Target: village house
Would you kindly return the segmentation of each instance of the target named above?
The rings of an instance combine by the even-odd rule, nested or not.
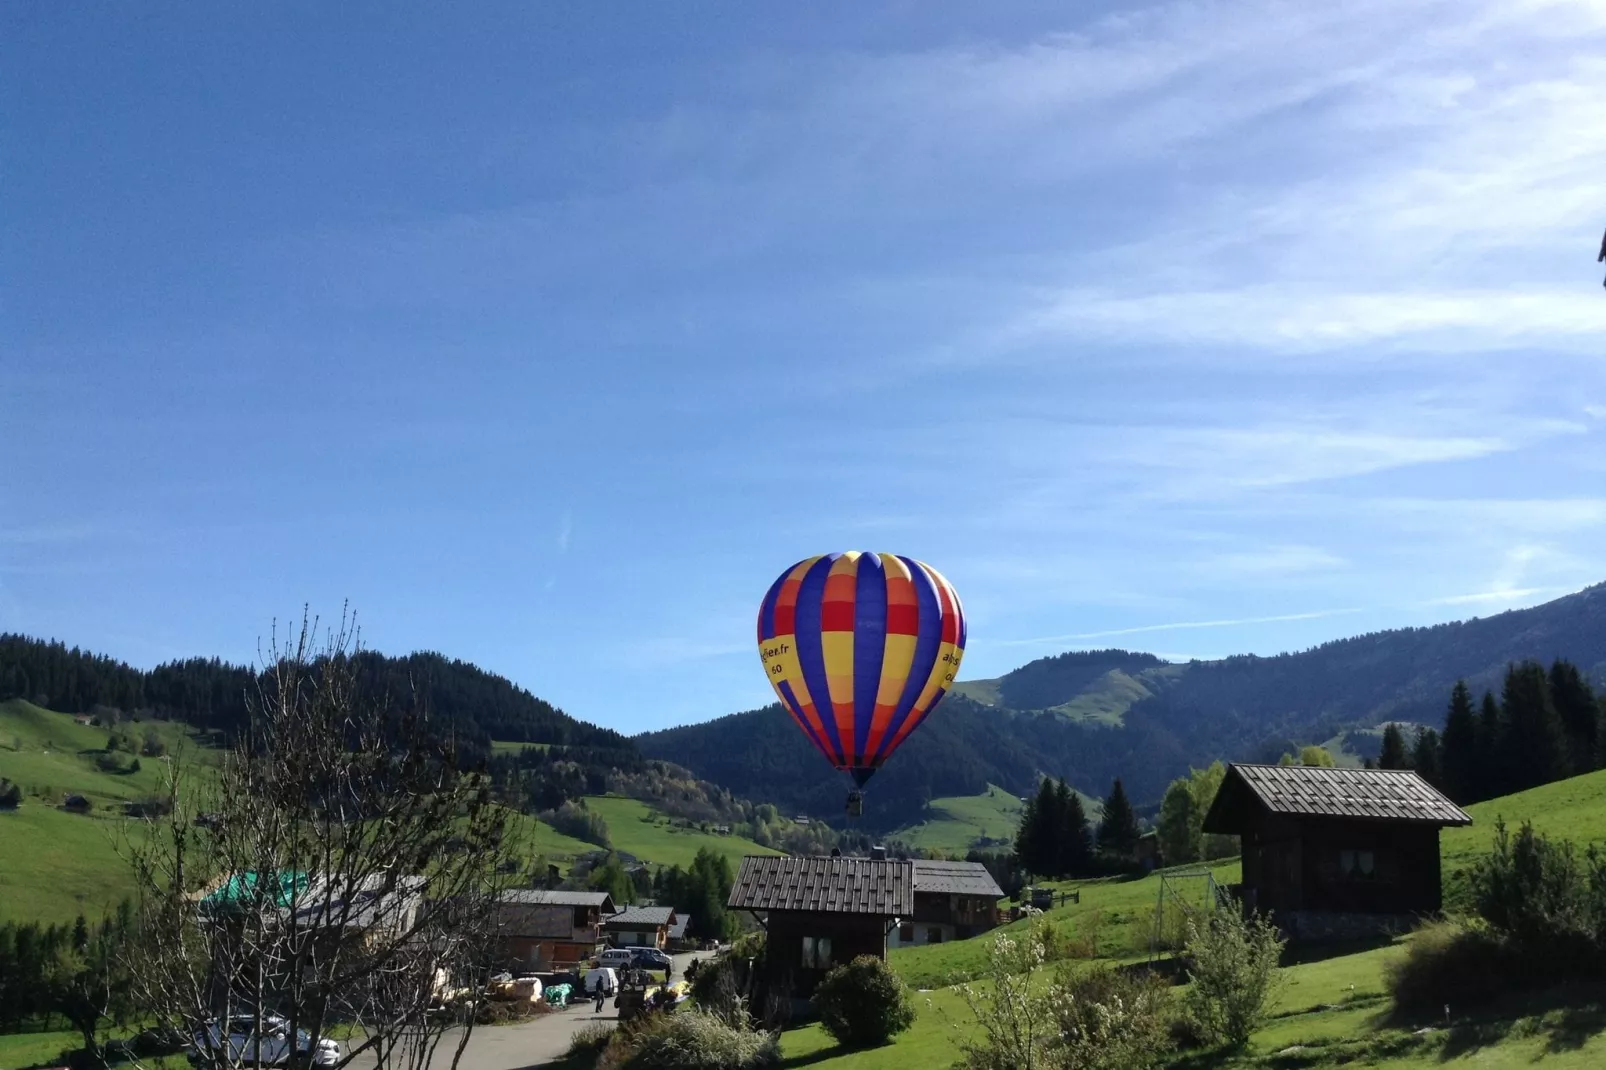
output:
[[[670,930],[678,919],[676,913],[671,906],[631,906],[607,919],[604,926],[608,941],[613,947],[648,947],[662,950],[668,946]]]
[[[1442,903],[1439,838],[1441,827],[1471,824],[1471,818],[1413,771],[1233,764],[1203,822],[1204,832],[1240,836],[1242,849],[1242,881],[1239,892],[1244,908],[1268,912],[1290,938],[1302,940],[1347,939],[1410,929],[1420,917],[1438,912]]]
[[[913,911],[888,936],[888,947],[892,947],[944,942],[968,938],[997,927],[1000,922],[998,901],[1004,894],[986,868],[979,863],[923,860],[912,860]]]
[[[591,960],[604,945],[603,922],[616,911],[609,893],[585,891],[509,890],[498,898],[496,910],[500,957],[505,964],[533,971],[560,970]]]
[[[744,858],[726,905],[731,909],[750,912],[767,931],[765,966],[768,984],[803,998],[809,995],[831,967],[865,954],[885,958],[889,933],[914,912],[913,865],[905,860],[830,857],[748,856]]]

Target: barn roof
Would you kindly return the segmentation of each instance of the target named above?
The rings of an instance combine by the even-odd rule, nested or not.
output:
[[[1234,834],[1240,832],[1252,806],[1275,815],[1380,820],[1438,825],[1470,825],[1473,819],[1413,771],[1245,764],[1228,765],[1227,775],[1203,823],[1206,832]]]
[[[593,891],[522,889],[504,891],[499,897],[500,902],[523,906],[550,906],[595,907],[606,913],[613,913],[614,908],[610,893]]]
[[[631,906],[605,920],[605,928],[620,928],[624,929],[669,926],[675,918],[675,912],[672,906]]]
[[[783,910],[887,916],[909,915],[913,910],[913,866],[906,860],[874,860],[865,858],[745,856],[727,903],[731,909],[762,910]]]
[[[982,863],[925,860],[917,859],[913,861],[913,892],[951,894],[1000,898],[1005,895]]]

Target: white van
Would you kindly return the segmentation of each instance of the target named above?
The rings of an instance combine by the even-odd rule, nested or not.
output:
[[[591,996],[595,995],[599,987],[605,992],[617,993],[619,989],[617,975],[614,968],[609,967],[600,967],[587,972],[584,983],[586,993]]]

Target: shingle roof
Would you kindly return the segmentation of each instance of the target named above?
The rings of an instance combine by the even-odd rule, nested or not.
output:
[[[969,862],[937,861],[915,859],[913,863],[913,891],[917,893],[940,893],[1001,898],[1004,893],[982,863]]]
[[[669,927],[669,937],[672,939],[680,939],[685,936],[691,917],[689,914],[677,914],[676,919]]]
[[[560,890],[518,889],[503,892],[498,899],[503,903],[533,906],[546,906],[603,907],[611,905],[611,896],[605,892]]]
[[[631,906],[607,919],[605,927],[621,927],[628,928],[632,926],[645,927],[665,926],[669,925],[674,914],[673,906]]]
[[[1230,832],[1231,814],[1244,792],[1272,814],[1390,820],[1443,825],[1470,825],[1473,819],[1413,771],[1242,764],[1232,764],[1206,819],[1205,831]]]
[[[743,861],[727,903],[730,908],[752,910],[787,910],[892,916],[907,915],[913,911],[912,863],[901,860],[874,860],[861,858],[746,856]]]

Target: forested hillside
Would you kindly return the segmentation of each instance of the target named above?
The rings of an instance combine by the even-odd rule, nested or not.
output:
[[[256,693],[256,670],[211,659],[197,658],[166,663],[145,671],[108,657],[21,635],[0,634],[0,701],[19,697],[42,707],[70,713],[93,712],[99,706],[122,714],[183,721],[198,728],[229,732],[245,723],[247,697]],[[475,757],[489,756],[491,740],[518,741],[634,753],[634,745],[621,734],[576,719],[502,677],[466,662],[427,651],[394,658],[368,650],[356,655],[364,692],[403,706],[415,687],[433,717],[449,722],[466,752]]]
[[[1034,790],[1039,773],[1064,777],[1080,790],[1101,796],[1118,775],[1139,804],[1156,802],[1171,779],[1215,759],[1274,761],[1299,744],[1322,742],[1349,728],[1398,720],[1442,726],[1452,686],[1464,678],[1474,693],[1501,688],[1508,664],[1530,659],[1567,658],[1596,681],[1606,677],[1606,583],[1534,608],[1432,627],[1378,632],[1274,657],[1247,656],[1177,665],[1125,651],[1081,652],[1040,659],[997,679],[962,682],[870,784],[865,822],[886,829],[918,820],[926,799],[983,793],[990,782],[1022,795]],[[761,796],[806,813],[833,816],[841,807],[844,785],[805,741],[780,706],[636,737],[645,754],[673,761],[740,794]]]

